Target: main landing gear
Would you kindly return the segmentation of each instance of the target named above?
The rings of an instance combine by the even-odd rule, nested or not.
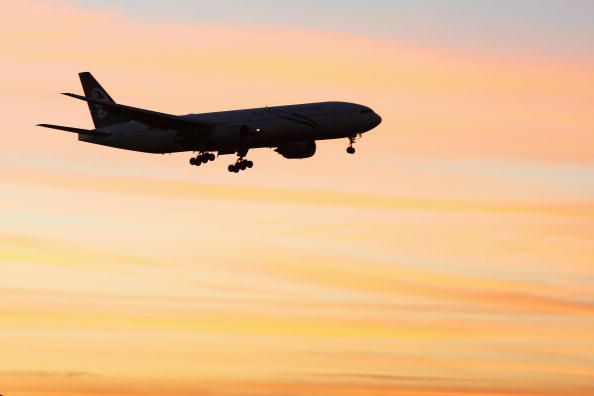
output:
[[[201,164],[205,164],[210,161],[214,161],[216,157],[215,154],[211,153],[200,153],[199,155],[194,158],[190,158],[189,163],[194,166],[200,166]]]
[[[347,139],[349,139],[349,147],[346,149],[347,153],[352,155],[356,153],[356,149],[353,146],[353,145],[356,141],[356,136],[351,136]]]
[[[228,171],[233,173],[237,173],[240,171],[242,171],[253,167],[253,162],[249,160],[247,160],[243,158],[239,158],[235,164],[232,164],[228,166]]]

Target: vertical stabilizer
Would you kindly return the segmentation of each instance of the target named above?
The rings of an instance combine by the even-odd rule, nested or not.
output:
[[[111,103],[116,103],[105,90],[89,72],[83,72],[78,74],[86,97],[89,97],[102,100]],[[111,113],[110,113],[99,104],[88,103],[89,108],[95,127],[99,128],[129,121],[123,116]]]

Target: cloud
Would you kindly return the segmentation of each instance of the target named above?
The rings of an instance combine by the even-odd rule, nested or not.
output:
[[[54,372],[48,371],[0,371],[0,377],[7,376],[14,377],[18,377],[26,379],[61,379],[59,380],[67,379],[96,379],[102,377],[100,374],[88,372],[78,371],[68,371],[62,372],[58,371]]]
[[[152,24],[109,9],[97,12],[50,2],[29,1],[12,3],[0,31],[0,53],[4,54],[0,101],[5,111],[0,166],[2,197],[0,233],[0,338],[2,345],[0,384],[12,394],[128,395],[133,394],[284,396],[323,395],[535,395],[592,393],[588,359],[592,337],[592,205],[591,60],[552,55],[546,58],[482,50],[470,51],[311,29],[169,21]],[[358,143],[365,155],[344,159],[344,142],[320,144],[321,155],[309,161],[283,161],[270,151],[253,152],[259,171],[231,178],[220,161],[198,171],[185,165],[187,154],[162,158],[77,143],[75,137],[32,127],[40,121],[88,127],[88,109],[53,93],[81,90],[75,73],[87,69],[92,70],[119,102],[178,113],[337,98],[369,104],[384,116],[385,125]],[[518,354],[517,345],[553,355]],[[574,359],[554,359],[569,350]],[[327,376],[314,378],[301,374],[313,371]]]
[[[474,382],[476,383],[485,382],[485,380],[465,378],[436,377],[434,376],[417,376],[401,375],[385,374],[363,373],[334,373],[330,374],[326,373],[312,373],[311,376],[330,378],[340,378],[358,380],[370,380],[376,382],[386,382],[417,383],[446,382],[455,383]]]
[[[295,204],[321,206],[347,206],[386,209],[424,210],[440,212],[479,212],[505,214],[590,217],[594,216],[594,207],[586,203],[574,204],[570,203],[524,204],[463,201],[451,199],[437,199],[391,196],[368,193],[344,192],[266,187],[256,187],[218,184],[203,184],[190,181],[181,181],[154,179],[143,177],[117,177],[79,173],[74,170],[66,173],[37,170],[33,171],[21,169],[15,171],[7,167],[0,171],[4,180],[19,185],[27,184],[55,189],[94,191],[130,195],[165,198],[236,201],[239,197],[244,203],[261,203],[290,205]]]
[[[10,262],[14,263],[23,262],[39,262],[50,264],[77,267],[86,267],[104,268],[115,264],[122,265],[146,266],[154,265],[157,261],[147,257],[120,254],[94,250],[75,244],[70,244],[54,240],[47,240],[29,235],[0,233],[0,262]]]
[[[424,396],[429,395],[442,396],[451,395],[496,396],[552,396],[569,390],[556,384],[534,384],[530,387],[520,386],[512,382],[506,383],[490,384],[472,380],[467,382],[456,379],[437,379],[429,377],[393,376],[388,382],[385,377],[364,374],[344,375],[325,374],[319,375],[320,380],[310,380],[280,379],[276,381],[201,381],[197,380],[187,381],[171,379],[167,380],[157,380],[150,378],[136,378],[104,377],[83,373],[79,376],[71,377],[70,373],[50,372],[16,372],[0,372],[0,378],[5,386],[9,386],[18,394],[29,394],[35,391],[47,393],[60,392],[77,395],[109,395],[120,396],[141,394],[148,395],[227,396],[235,395],[256,396],[323,394],[328,396],[372,394],[391,395]],[[585,394],[592,391],[592,386],[581,386],[570,389]],[[60,386],[55,381],[69,379],[69,386]]]
[[[429,298],[456,304],[457,308],[463,305],[493,307],[509,313],[518,312],[554,315],[582,315],[590,317],[594,315],[594,303],[590,294],[582,293],[582,300],[565,296],[572,290],[553,286],[550,282],[498,280],[492,280],[479,276],[461,275],[433,270],[425,270],[387,259],[366,257],[362,259],[351,258],[348,262],[328,255],[321,255],[307,260],[294,256],[283,259],[282,265],[278,265],[274,260],[266,260],[262,265],[272,274],[295,282],[343,289],[398,299],[408,297]]]

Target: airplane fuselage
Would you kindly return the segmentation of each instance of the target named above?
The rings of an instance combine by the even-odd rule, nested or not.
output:
[[[340,102],[324,102],[317,103],[250,109],[186,115],[185,117],[217,124],[207,136],[198,136],[173,130],[166,130],[149,126],[137,121],[130,121],[96,129],[110,133],[104,137],[79,135],[79,140],[86,142],[135,151],[159,154],[189,151],[217,152],[221,154],[231,154],[236,152],[239,147],[245,144],[247,148],[278,147],[289,143],[344,138],[364,133],[379,125],[381,118],[367,107],[352,103]]]

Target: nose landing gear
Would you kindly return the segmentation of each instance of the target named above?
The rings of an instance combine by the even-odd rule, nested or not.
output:
[[[349,139],[349,147],[346,149],[347,153],[352,155],[356,153],[356,149],[353,146],[356,141],[356,136],[351,136],[347,139]]]
[[[199,155],[194,158],[190,158],[189,163],[194,166],[199,166],[203,164],[206,164],[207,162],[214,161],[216,157],[213,153],[200,153]]]
[[[228,171],[233,173],[237,173],[240,171],[242,171],[253,167],[253,162],[240,157],[235,164],[232,164],[228,166]]]

